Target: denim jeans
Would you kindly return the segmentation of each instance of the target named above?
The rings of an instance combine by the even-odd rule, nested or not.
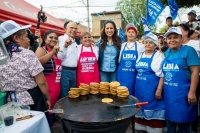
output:
[[[100,71],[100,78],[101,82],[109,82],[116,81],[116,72],[106,72]]]
[[[61,73],[60,86],[61,84],[60,94],[60,98],[62,98],[66,96],[68,96],[68,91],[69,93],[70,88],[75,87],[76,87],[76,70],[72,70],[62,69]]]
[[[190,124],[192,123],[180,123],[169,121],[171,120],[166,120],[167,126],[167,133],[190,133]],[[178,131],[176,132],[177,127],[178,127]]]

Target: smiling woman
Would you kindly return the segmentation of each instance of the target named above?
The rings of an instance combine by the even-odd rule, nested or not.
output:
[[[61,64],[61,60],[57,58],[57,54],[59,51],[58,41],[58,37],[56,32],[51,30],[49,30],[45,32],[42,45],[37,50],[35,53],[42,65],[43,65],[44,69],[43,74],[44,72],[45,77],[49,87],[50,96],[52,108],[54,107],[54,105],[58,99],[60,92],[60,78]]]
[[[90,85],[91,82],[94,82],[99,83],[100,81],[98,65],[98,55],[99,50],[97,46],[92,46],[92,41],[91,34],[88,32],[83,32],[80,36],[81,42],[82,44],[78,46],[78,57],[77,74],[77,87],[79,87],[80,83],[84,83]]]
[[[162,67],[164,75],[164,96],[165,102],[166,116],[168,131],[171,132],[176,132],[176,126],[178,125],[180,131],[183,132],[190,132],[190,123],[196,119],[196,105],[195,105],[197,101],[196,94],[196,88],[198,83],[199,65],[198,55],[192,47],[186,45],[182,45],[182,35],[183,35],[180,29],[176,27],[173,27],[167,31],[165,35],[169,48],[165,53],[165,60],[163,61],[163,65]]]

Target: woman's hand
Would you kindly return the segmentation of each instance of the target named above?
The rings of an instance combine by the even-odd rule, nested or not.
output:
[[[194,92],[189,92],[188,95],[188,103],[191,104],[196,104],[197,100],[196,97],[196,93]]]
[[[158,100],[162,99],[162,89],[157,89],[155,95],[156,99]]]
[[[63,52],[60,50],[59,43],[56,43],[58,44],[54,46],[53,51],[52,49],[53,54],[55,54],[59,52]]]
[[[36,37],[41,38],[41,36],[40,29],[36,29],[35,32],[35,36],[38,36]]]
[[[50,100],[46,100],[46,102],[48,110],[52,107],[51,106]]]

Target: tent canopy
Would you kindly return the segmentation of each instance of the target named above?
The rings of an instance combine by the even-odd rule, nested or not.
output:
[[[40,9],[30,4],[23,0],[1,0],[0,3],[0,21],[13,20],[19,24],[22,25],[32,24],[31,31],[34,33],[37,25],[37,16],[38,12]],[[47,22],[43,23],[42,21],[40,24],[40,29],[42,36],[46,30],[53,30],[55,31],[60,35],[64,34],[64,32],[63,28],[64,22],[54,17],[47,13],[44,14],[47,16]]]

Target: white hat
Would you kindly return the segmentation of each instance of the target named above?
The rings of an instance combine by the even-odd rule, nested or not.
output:
[[[164,36],[167,37],[169,34],[174,33],[181,35],[182,35],[182,33],[180,29],[181,28],[175,27],[170,28],[167,32],[166,32]]]
[[[155,45],[158,45],[158,37],[152,33],[148,33],[148,34],[144,36],[144,41],[148,40],[152,41]]]
[[[27,29],[31,27],[31,25],[21,26],[15,22],[11,20],[7,20],[9,21],[6,21],[2,23],[1,22],[0,29],[0,35],[4,40],[7,36],[8,37],[13,34],[20,30],[25,29]]]
[[[138,30],[137,29],[134,25],[135,24],[130,23],[126,25],[126,31],[130,28],[131,28],[135,29],[136,33],[137,34],[138,34]]]
[[[196,15],[196,11],[194,10],[190,10],[192,11],[188,12],[188,15],[192,13]]]

